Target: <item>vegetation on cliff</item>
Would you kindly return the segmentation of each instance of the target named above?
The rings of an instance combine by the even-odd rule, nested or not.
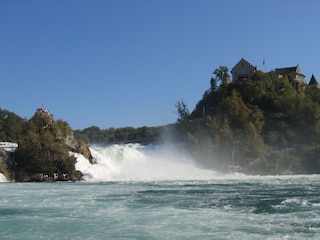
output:
[[[320,173],[320,90],[315,86],[300,84],[294,80],[293,76],[287,75],[279,79],[273,72],[268,73],[256,72],[251,79],[224,84],[218,87],[215,80],[210,88],[203,96],[191,114],[181,114],[179,125],[194,153],[200,155],[197,159],[201,160],[204,165],[226,169],[233,164],[232,157],[238,165],[242,166],[242,171],[249,173],[268,174]]]
[[[23,119],[19,116],[14,113],[7,110],[4,110],[0,108],[0,141],[15,142],[17,142],[19,137],[22,133],[22,130],[25,120]]]
[[[79,145],[76,141],[72,141],[73,135],[72,130],[67,123],[61,120],[54,121],[53,116],[46,110],[42,109],[38,109],[34,115],[30,120],[26,121],[5,110],[1,110],[1,126],[3,126],[0,132],[1,136],[1,141],[9,141],[18,143],[18,148],[14,159],[15,163],[13,165],[14,169],[9,169],[15,173],[15,181],[26,181],[35,180],[36,174],[44,174],[49,176],[48,180],[51,179],[54,174],[63,174],[72,180],[80,179],[81,173],[76,171],[75,168],[76,159],[68,153],[71,150],[77,150],[75,148]],[[8,119],[14,119],[15,121],[7,123]]]

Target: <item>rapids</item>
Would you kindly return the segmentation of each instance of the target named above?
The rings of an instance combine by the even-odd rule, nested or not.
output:
[[[78,182],[34,183],[18,183],[12,182],[0,183],[0,239],[57,239],[61,240],[80,239],[126,239],[147,240],[154,239],[165,240],[169,239],[184,240],[202,239],[206,240],[217,239],[226,240],[241,239],[250,240],[263,239],[267,240],[276,239],[320,239],[320,175],[314,175],[303,176],[275,176],[251,177],[245,176],[229,178],[223,177],[210,180],[176,180],[154,181],[120,181],[98,182],[83,181]]]
[[[81,155],[76,154],[77,159],[76,168],[84,173],[84,181],[73,182],[37,183],[0,182],[0,239],[133,239],[142,240],[157,239],[161,240],[172,239],[182,240],[191,239],[244,239],[248,240],[265,239],[320,239],[320,175],[272,176],[221,175],[216,172],[199,168],[196,163],[180,145],[151,145],[128,144],[124,145],[96,146],[89,147],[95,160],[93,165]]]

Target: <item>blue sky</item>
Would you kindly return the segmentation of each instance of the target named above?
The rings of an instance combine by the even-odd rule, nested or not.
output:
[[[312,73],[320,81],[320,0],[228,0],[222,1],[204,0],[47,0],[0,0],[0,108],[14,112],[20,116],[29,119],[42,104],[52,113],[55,119],[61,119],[69,123],[73,129],[82,129],[92,126],[97,126],[103,129],[114,127],[127,127],[156,126],[174,123],[177,118],[175,104],[182,99],[191,111],[209,88],[213,70],[222,65],[228,66],[229,70],[243,57],[261,70],[269,70],[280,67],[290,67],[298,64],[309,82]],[[264,58],[267,65],[262,65]]]

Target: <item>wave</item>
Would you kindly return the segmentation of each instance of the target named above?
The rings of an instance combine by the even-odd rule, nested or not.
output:
[[[116,145],[104,146],[90,146],[90,150],[93,157],[94,164],[90,164],[89,161],[79,154],[75,154],[76,158],[77,158],[76,169],[82,172],[86,181],[135,181],[144,180],[148,181],[159,180],[202,180],[211,179],[217,176],[216,171],[201,169],[196,163],[188,154],[182,146],[173,144],[150,145],[128,144]]]

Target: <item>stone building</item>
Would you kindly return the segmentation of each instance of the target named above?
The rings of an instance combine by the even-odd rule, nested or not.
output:
[[[294,76],[295,80],[301,83],[306,83],[306,78],[304,74],[302,74],[300,68],[298,64],[296,67],[280,68],[276,68],[275,70],[275,74],[280,78],[286,75],[290,75]]]
[[[257,67],[256,67],[251,64],[246,60],[242,57],[239,62],[233,67],[231,71],[232,77],[232,81],[243,81],[251,78],[256,71],[257,73]],[[294,79],[300,83],[306,83],[306,79],[305,75],[301,72],[299,65],[298,65],[294,67],[278,68],[275,69],[274,72],[279,79],[284,76],[286,75],[290,75],[294,77]],[[313,75],[312,76],[312,77],[309,84],[317,84],[317,86],[320,86]],[[231,81],[230,77],[226,75],[226,79],[223,80],[223,83],[230,83]]]
[[[243,81],[251,78],[252,75],[257,71],[257,67],[255,67],[243,58],[241,58],[241,60],[233,67],[231,71],[232,75],[232,80],[235,81]]]

